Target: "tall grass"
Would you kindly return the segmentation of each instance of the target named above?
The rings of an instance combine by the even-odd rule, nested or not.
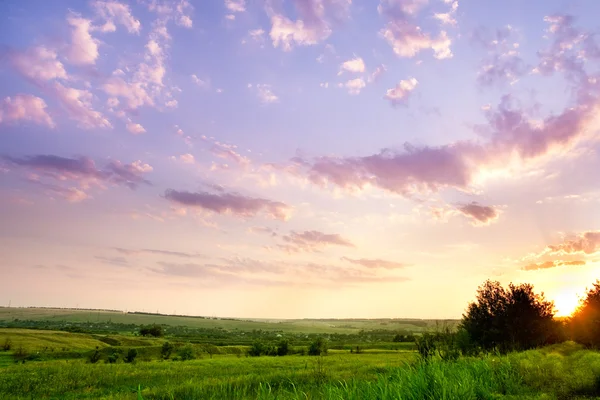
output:
[[[580,399],[600,396],[600,353],[583,349],[571,342],[546,348],[501,356],[491,355],[475,358],[462,357],[453,361],[444,361],[434,358],[424,363],[407,354],[390,354],[332,355],[320,358],[293,356],[274,358],[242,358],[224,356],[187,362],[146,362],[135,364],[88,364],[78,361],[36,362],[4,368],[0,376],[0,399],[134,399],[154,400],[231,399],[362,399],[399,400],[436,399],[448,400],[511,399]]]

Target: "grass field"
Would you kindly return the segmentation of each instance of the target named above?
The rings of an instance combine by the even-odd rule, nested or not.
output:
[[[383,320],[300,320],[279,322],[257,321],[239,321],[107,312],[93,313],[99,320],[90,323],[90,312],[46,309],[2,309],[4,322],[29,325],[33,320],[37,329],[0,328],[0,399],[243,399],[457,399],[581,399],[600,398],[600,353],[585,349],[572,342],[501,356],[488,354],[477,357],[461,357],[453,361],[444,361],[435,357],[426,362],[419,359],[413,342],[388,342],[395,330],[381,327],[398,324],[406,332],[419,333],[436,325],[433,321],[392,322]],[[274,347],[280,340],[288,340],[291,355],[248,357],[248,351],[255,340]],[[162,323],[167,336],[162,338],[139,337],[137,324]],[[329,353],[323,356],[304,356],[316,333],[323,336],[329,345]],[[65,321],[58,326],[89,328],[87,333],[39,329],[52,321]],[[160,351],[166,340],[175,346],[173,352],[165,361]],[[133,350],[138,355],[133,362],[126,362],[126,354]],[[9,351],[1,351],[5,342],[11,343]],[[311,330],[310,323],[318,324],[317,333]],[[166,322],[181,323],[176,330]],[[191,359],[183,358],[184,350],[188,350]],[[202,325],[187,329],[186,323]],[[109,331],[124,326],[123,331]],[[271,327],[267,334],[260,331]],[[413,331],[406,329],[415,323]],[[278,329],[283,323],[287,330]]]
[[[420,364],[413,353],[355,354],[336,354],[320,357],[301,356],[242,358],[223,356],[186,362],[160,361],[130,364],[89,364],[82,361],[59,361],[31,363],[4,368],[0,376],[0,399],[136,399],[138,386],[144,399],[400,399],[582,399],[600,397],[600,354],[582,349],[572,342],[548,348],[500,356],[486,356],[479,358],[462,358],[451,362],[436,360]]]
[[[0,307],[0,321],[9,321],[14,319],[48,321],[56,320],[70,322],[100,322],[109,321],[117,323],[141,325],[154,323],[175,326],[184,326],[192,328],[219,328],[229,330],[241,330],[246,331],[257,330],[278,331],[300,333],[342,333],[347,334],[356,333],[362,330],[403,330],[413,332],[421,332],[432,328],[437,322],[433,320],[405,319],[342,319],[320,320],[305,319],[295,320],[249,320],[163,315],[128,313],[113,311],[96,311],[46,308],[16,308]],[[452,324],[457,323],[456,319],[447,321]]]

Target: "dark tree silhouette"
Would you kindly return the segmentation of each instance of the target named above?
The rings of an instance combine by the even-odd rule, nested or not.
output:
[[[462,319],[461,326],[468,334],[471,341],[476,345],[485,350],[496,349],[503,352],[528,349],[550,343],[556,335],[557,325],[553,319],[554,313],[554,303],[546,300],[543,294],[535,294],[531,284],[523,284],[519,285],[509,284],[508,289],[503,288],[499,282],[488,280],[478,288],[476,301],[469,304],[467,310]]]
[[[571,335],[574,340],[588,347],[600,348],[600,279],[593,284],[593,287],[586,292],[586,296],[580,300],[579,306],[573,314],[570,320]]]

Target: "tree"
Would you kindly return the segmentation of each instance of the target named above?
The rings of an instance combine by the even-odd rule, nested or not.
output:
[[[213,355],[218,354],[220,354],[220,350],[219,347],[211,344],[207,344],[203,346],[204,353],[205,351],[209,356],[212,360]]]
[[[188,344],[179,349],[178,354],[181,360],[184,361],[191,360],[196,358],[195,352],[193,346],[190,344]]]
[[[571,333],[573,340],[586,346],[596,348],[600,347],[600,279],[594,283],[592,288],[587,290],[585,297],[580,300],[579,306],[573,314],[569,322]]]
[[[134,348],[130,348],[126,354],[124,361],[127,363],[133,363],[138,354],[138,351]]]
[[[174,349],[174,345],[166,341],[161,348],[161,357],[166,360],[170,357]]]
[[[528,284],[515,285],[510,283],[507,290],[498,282],[488,280],[478,288],[476,301],[469,304],[466,313],[463,317],[460,327],[467,332],[471,341],[478,346],[485,350],[497,349],[502,352],[528,349],[549,343],[553,333],[557,328],[554,319],[554,303],[545,300],[543,293],[539,295],[534,293],[532,285]]]
[[[320,337],[317,337],[310,345],[308,350],[308,354],[313,356],[318,355],[326,355],[328,350],[327,348],[327,344],[324,338]]]
[[[140,329],[140,335],[145,336],[162,337],[163,335],[163,330],[162,326],[156,324],[152,324],[154,325],[142,326]]]
[[[252,345],[250,349],[248,351],[248,355],[254,357],[258,357],[265,353],[265,347],[263,343],[259,341],[255,341]]]
[[[285,339],[282,339],[278,344],[276,350],[278,356],[284,356],[290,354],[289,341]]]

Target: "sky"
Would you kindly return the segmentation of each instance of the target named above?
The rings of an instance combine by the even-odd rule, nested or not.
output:
[[[78,307],[244,318],[459,318],[485,279],[529,284],[555,302],[559,315],[569,314],[585,291],[600,275],[600,142],[600,71],[599,2],[592,0],[506,0],[498,3],[469,0],[71,0],[10,0],[0,2],[0,305]]]

